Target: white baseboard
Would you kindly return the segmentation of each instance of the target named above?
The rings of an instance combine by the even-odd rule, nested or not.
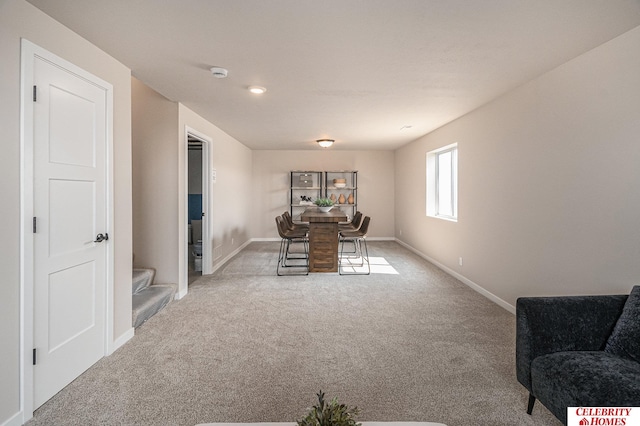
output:
[[[219,262],[213,267],[211,272],[212,274],[222,267],[225,264],[235,256],[254,240],[250,239],[249,239],[235,250],[229,254],[223,259]]]
[[[465,284],[472,289],[498,305],[515,315],[515,306],[512,305],[462,275],[416,249],[403,241],[396,238],[396,242],[403,246],[417,255],[428,261]]]
[[[181,299],[188,294],[188,288],[185,288],[184,290],[177,292],[174,298],[174,300],[179,300]]]
[[[23,424],[23,413],[24,412],[20,411],[16,413],[16,414],[9,418],[7,420],[0,424],[0,426],[19,426]]]
[[[135,331],[133,327],[131,327],[131,328],[121,335],[115,340],[112,343],[108,353],[110,355],[132,338],[134,337]]]

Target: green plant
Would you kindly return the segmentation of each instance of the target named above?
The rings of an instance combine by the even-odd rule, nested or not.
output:
[[[318,405],[314,405],[303,419],[296,422],[300,426],[361,426],[361,423],[357,423],[354,418],[359,412],[357,407],[351,408],[344,404],[339,404],[336,396],[327,404],[324,399],[324,394],[321,390],[317,395],[318,399]]]
[[[317,198],[314,202],[314,204],[320,207],[328,207],[333,206],[334,202],[331,199],[327,198]]]

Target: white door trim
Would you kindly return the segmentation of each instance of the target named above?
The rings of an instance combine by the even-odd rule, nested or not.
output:
[[[20,149],[21,153],[20,224],[20,381],[20,406],[23,423],[32,418],[34,409],[34,380],[32,360],[34,313],[33,305],[34,289],[34,245],[32,227],[34,208],[33,194],[34,190],[33,150],[34,144],[34,111],[33,107],[34,59],[39,58],[67,71],[105,90],[106,94],[106,179],[107,233],[114,236],[113,179],[113,86],[109,83],[27,40],[21,39],[21,84]],[[113,299],[114,277],[114,244],[109,244],[107,248],[105,310],[105,356],[110,354],[117,348],[113,339]]]
[[[184,223],[179,225],[185,228],[183,241],[179,242],[184,249],[183,259],[184,269],[181,274],[180,297],[184,296],[187,292],[188,282],[188,251],[186,248],[188,245],[188,224],[186,219],[188,216],[188,175],[189,171],[188,162],[188,140],[190,135],[198,139],[202,142],[202,173],[203,179],[202,186],[203,198],[202,203],[204,216],[202,222],[203,247],[202,260],[202,275],[212,274],[212,253],[211,244],[212,240],[211,236],[212,232],[212,210],[211,171],[213,144],[213,140],[208,136],[186,125],[184,137],[185,143],[185,151],[184,155],[185,161],[184,167],[185,175],[184,179],[185,183],[183,190],[184,194],[182,204]]]

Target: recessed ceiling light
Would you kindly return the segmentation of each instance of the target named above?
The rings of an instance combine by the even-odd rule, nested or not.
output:
[[[217,78],[226,78],[228,74],[228,70],[224,68],[220,67],[211,67],[210,70],[213,76]]]
[[[251,93],[256,94],[262,94],[266,92],[267,90],[266,88],[259,86],[249,86],[248,88]]]

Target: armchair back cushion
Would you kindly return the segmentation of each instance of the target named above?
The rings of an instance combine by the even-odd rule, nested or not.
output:
[[[605,352],[631,359],[640,363],[640,286],[634,286],[624,306],[622,313],[606,343]]]

